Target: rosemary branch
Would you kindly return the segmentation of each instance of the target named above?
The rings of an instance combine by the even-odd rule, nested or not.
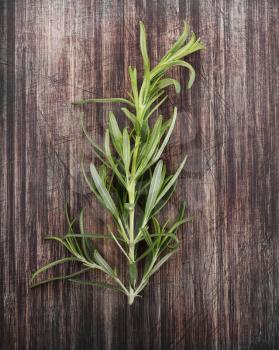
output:
[[[150,278],[176,251],[179,245],[177,234],[178,227],[190,219],[184,219],[185,204],[182,205],[175,221],[171,225],[168,220],[164,223],[159,222],[156,216],[169,200],[174,192],[178,178],[186,162],[186,156],[174,174],[166,176],[166,166],[160,158],[168,142],[174,127],[178,110],[174,108],[173,117],[165,121],[159,116],[151,129],[149,123],[151,118],[159,108],[167,99],[166,88],[173,85],[177,93],[181,91],[180,83],[176,80],[166,76],[167,72],[175,66],[180,66],[189,70],[189,79],[187,88],[191,87],[195,79],[195,70],[189,63],[183,60],[187,56],[205,47],[193,32],[190,36],[189,26],[185,23],[183,32],[157,65],[151,68],[147,47],[145,27],[140,21],[140,49],[143,60],[144,72],[142,82],[139,89],[136,68],[129,67],[129,73],[131,84],[131,92],[128,98],[109,98],[85,100],[73,103],[77,105],[83,105],[89,103],[99,103],[114,102],[126,105],[120,109],[129,121],[131,127],[126,127],[121,130],[113,113],[109,112],[109,126],[106,131],[104,146],[98,146],[83,127],[84,132],[90,143],[93,151],[102,164],[97,170],[93,162],[90,166],[90,177],[83,168],[84,177],[90,189],[98,200],[111,214],[115,223],[115,231],[108,226],[108,234],[95,234],[87,233],[84,228],[82,211],[78,220],[71,221],[67,213],[68,231],[63,237],[53,236],[47,238],[60,242],[71,255],[50,263],[36,271],[31,278],[31,287],[37,286],[51,281],[64,279],[77,283],[108,288],[122,292],[127,296],[130,306],[148,283]],[[114,241],[127,260],[129,273],[126,281],[121,281],[117,273],[117,269],[111,267],[107,260],[101,255],[93,242],[100,239],[109,239]],[[37,276],[52,267],[72,261],[77,262],[80,266],[80,270],[69,275],[58,276],[35,283]],[[75,278],[89,270],[101,270],[114,284]],[[74,225],[79,222],[79,230],[76,234]],[[143,248],[140,255],[139,245]],[[143,271],[139,273],[141,266]]]

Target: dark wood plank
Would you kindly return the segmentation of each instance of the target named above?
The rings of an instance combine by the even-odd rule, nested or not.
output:
[[[279,6],[276,0],[253,1],[227,0],[183,0],[121,1],[113,0],[91,1],[25,0],[19,1],[1,0],[0,78],[1,82],[0,107],[1,176],[0,181],[0,259],[1,263],[0,286],[0,323],[1,349],[223,349],[279,349],[278,195],[279,184],[278,161],[278,60]],[[64,210],[67,203],[73,216],[85,207],[87,228],[101,232],[109,217],[92,199],[82,179],[80,161],[83,151],[87,162],[91,160],[90,150],[80,129],[80,111],[70,105],[71,101],[84,97],[117,96],[129,89],[127,69],[130,64],[140,66],[138,21],[143,19],[148,30],[152,63],[156,62],[180,32],[185,19],[205,42],[208,50],[190,58],[199,73],[191,91],[183,90],[180,96],[171,95],[171,103],[162,110],[167,116],[177,104],[180,117],[165,156],[171,169],[175,168],[185,152],[189,155],[188,167],[184,171],[174,198],[164,213],[173,216],[181,200],[188,200],[188,214],[194,213],[197,220],[181,229],[181,249],[171,261],[162,268],[133,307],[129,307],[124,297],[115,293],[61,282],[30,290],[28,284],[31,272],[46,262],[63,256],[63,250],[55,244],[42,240],[45,235],[64,233],[66,228]],[[102,143],[109,108],[118,109],[113,106],[104,107],[97,105],[84,108],[85,122],[90,132]],[[107,242],[100,247],[113,263],[118,263],[123,277],[125,272],[122,256]],[[174,76],[186,84],[187,75],[175,70]],[[56,272],[71,271],[70,266]]]

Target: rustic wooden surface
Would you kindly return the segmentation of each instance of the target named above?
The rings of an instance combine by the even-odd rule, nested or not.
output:
[[[0,349],[114,349],[202,349],[247,349],[270,350],[279,348],[279,266],[278,207],[279,173],[278,150],[279,146],[278,111],[279,4],[277,0],[154,0],[150,1],[122,0],[0,0],[1,24],[0,63],[1,71],[0,112],[1,116],[0,241]],[[70,102],[83,97],[119,96],[128,88],[127,68],[129,64],[141,64],[138,47],[138,20],[143,20],[147,26],[152,62],[156,61],[178,34],[185,19],[205,42],[208,50],[190,58],[199,73],[191,92],[184,89],[178,98],[172,94],[171,103],[164,111],[170,113],[173,103],[179,107],[179,119],[166,155],[171,169],[175,168],[185,152],[189,154],[189,162],[167,213],[171,216],[181,199],[188,199],[188,212],[196,215],[195,223],[184,226],[180,233],[182,243],[180,251],[154,278],[141,299],[129,308],[124,297],[113,292],[59,282],[29,290],[28,283],[31,272],[46,262],[63,256],[63,250],[54,243],[44,241],[43,236],[50,234],[64,234],[66,227],[64,208],[68,202],[73,215],[86,206],[86,226],[100,231],[108,217],[90,196],[82,179],[79,165],[82,152],[90,161],[91,155],[79,126],[80,110],[71,107]],[[84,108],[86,124],[92,134],[101,142],[109,107],[89,106]],[[121,261],[119,253],[105,244],[102,249],[112,262]],[[174,75],[185,85],[187,77],[186,72],[175,71]]]

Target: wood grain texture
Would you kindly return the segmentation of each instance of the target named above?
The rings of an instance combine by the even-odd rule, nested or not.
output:
[[[0,69],[1,74],[0,109],[1,176],[0,181],[0,267],[0,349],[24,349],[95,349],[154,349],[225,350],[230,349],[275,350],[279,348],[279,277],[278,196],[279,192],[278,67],[279,4],[277,0],[153,0],[149,1],[125,0],[1,0]],[[195,223],[184,226],[180,233],[182,243],[179,252],[156,275],[140,300],[131,308],[124,297],[109,291],[57,282],[30,291],[28,284],[31,272],[46,262],[63,256],[63,250],[55,244],[42,240],[47,234],[64,234],[66,227],[64,208],[68,203],[73,216],[86,207],[86,227],[103,231],[103,225],[109,218],[91,197],[83,181],[79,164],[83,151],[89,163],[92,156],[80,128],[80,110],[71,107],[70,102],[80,98],[124,95],[128,87],[127,69],[130,64],[140,66],[138,20],[143,20],[147,26],[152,62],[156,62],[180,32],[185,19],[206,43],[207,50],[190,58],[199,73],[191,92],[183,89],[180,96],[171,95],[171,103],[162,110],[167,115],[176,104],[180,114],[166,157],[171,170],[177,166],[184,153],[189,154],[189,163],[182,176],[176,194],[166,210],[167,215],[173,215],[181,200],[188,199],[188,212],[196,215]],[[84,107],[86,126],[101,143],[109,109],[117,107],[91,106]],[[125,272],[122,258],[112,245],[103,244],[102,248],[112,263],[120,264],[123,276]],[[174,75],[186,85],[186,72],[175,71]]]

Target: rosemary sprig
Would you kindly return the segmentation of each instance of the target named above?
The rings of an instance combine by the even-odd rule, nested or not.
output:
[[[185,205],[183,204],[175,221],[171,225],[168,220],[164,223],[160,223],[156,217],[158,213],[166,204],[174,192],[178,178],[186,162],[187,157],[184,158],[175,173],[167,176],[166,166],[160,158],[169,140],[174,127],[178,110],[174,108],[172,117],[165,122],[160,115],[155,122],[154,127],[150,128],[150,119],[168,97],[165,90],[170,86],[174,86],[176,92],[180,93],[181,87],[178,81],[167,76],[168,71],[175,66],[180,66],[188,69],[190,74],[187,89],[191,87],[195,79],[195,71],[193,67],[182,59],[194,52],[204,48],[202,42],[192,33],[188,41],[189,33],[189,26],[185,23],[184,29],[181,35],[157,65],[151,68],[147,47],[145,27],[140,21],[140,48],[143,61],[144,71],[142,82],[139,89],[136,68],[129,67],[129,73],[131,84],[131,92],[128,98],[111,98],[84,100],[73,103],[77,105],[112,102],[121,103],[125,105],[121,110],[128,120],[130,126],[121,130],[113,113],[109,112],[109,124],[105,134],[105,141],[103,147],[95,143],[83,128],[94,152],[102,164],[98,170],[94,164],[90,164],[90,176],[83,170],[86,182],[93,193],[100,202],[111,214],[115,224],[114,228],[108,227],[108,234],[90,234],[85,231],[82,211],[78,220],[71,221],[67,214],[68,232],[62,237],[48,237],[63,245],[71,256],[51,262],[34,273],[31,280],[32,287],[54,280],[63,279],[87,285],[95,285],[119,291],[125,294],[130,305],[148,283],[151,276],[177,251],[179,244],[177,233],[178,228],[189,219],[184,219]],[[127,260],[128,272],[126,281],[121,281],[117,273],[117,269],[110,266],[109,262],[103,257],[94,245],[94,241],[100,239],[111,239]],[[36,276],[54,266],[74,261],[79,264],[80,269],[72,274],[55,277],[35,283]],[[109,278],[109,283],[74,278],[89,270],[100,270]],[[75,222],[79,221],[79,231],[75,232],[74,227]],[[143,249],[139,250],[140,245]]]

